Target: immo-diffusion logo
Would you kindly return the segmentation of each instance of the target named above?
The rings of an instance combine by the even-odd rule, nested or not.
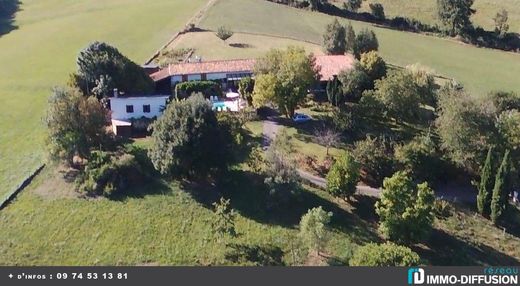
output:
[[[482,274],[457,274],[453,273],[441,274],[426,274],[424,268],[408,268],[408,284],[411,285],[518,285],[518,278],[519,272],[518,268],[510,268],[502,267],[492,268],[494,267],[485,268]]]
[[[419,285],[424,283],[425,281],[425,271],[421,268],[410,268],[408,271],[408,284],[411,285]]]

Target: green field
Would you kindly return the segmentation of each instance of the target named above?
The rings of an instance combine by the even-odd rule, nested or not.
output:
[[[258,35],[245,34],[241,33],[236,33],[229,39],[225,42],[221,40],[212,32],[195,32],[185,34],[179,37],[173,44],[168,47],[170,49],[193,48],[195,50],[193,55],[199,56],[203,59],[208,60],[233,59],[242,58],[257,58],[262,56],[272,48],[284,48],[291,45],[303,46],[309,52],[321,54],[322,49],[320,45],[282,38]]]
[[[370,3],[379,3],[383,4],[387,17],[403,16],[417,19],[425,23],[432,24],[438,24],[436,0],[416,0],[412,1],[406,0],[368,0],[364,2],[361,11],[370,11],[369,6]],[[473,7],[477,12],[471,17],[474,25],[483,27],[488,30],[494,30],[494,23],[493,19],[498,11],[505,8],[509,14],[510,31],[520,33],[520,6],[518,0],[475,0]]]
[[[376,27],[366,23],[352,21],[354,28],[358,31],[363,28],[371,28],[376,32],[380,45],[380,52],[387,61],[395,65],[404,66],[417,63],[430,67],[439,75],[453,78],[465,85],[469,91],[478,96],[486,95],[490,90],[512,90],[520,92],[520,82],[518,78],[520,71],[520,55],[465,45],[451,40],[411,33],[397,31]],[[228,26],[237,32],[247,32],[290,37],[320,43],[324,27],[333,19],[329,15],[301,10],[261,0],[221,0],[206,15],[200,26],[213,30],[222,25]]]
[[[0,37],[0,116],[0,194],[1,198],[39,165],[43,158],[42,146],[44,129],[42,122],[47,98],[52,86],[65,84],[69,73],[75,70],[75,59],[79,51],[90,42],[95,40],[106,41],[116,46],[125,54],[138,63],[142,63],[149,57],[195,14],[208,1],[202,0],[160,0],[156,1],[134,0],[80,0],[76,1],[54,0],[23,0],[14,24],[19,28]]]

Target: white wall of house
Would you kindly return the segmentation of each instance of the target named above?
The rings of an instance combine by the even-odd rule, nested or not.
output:
[[[144,117],[149,118],[159,117],[162,113],[162,111],[165,106],[169,96],[150,96],[148,97],[125,97],[111,98],[110,103],[112,114],[112,119],[119,120],[128,120],[134,118],[140,118]],[[130,112],[132,108],[134,112]],[[145,110],[149,107],[149,110]]]

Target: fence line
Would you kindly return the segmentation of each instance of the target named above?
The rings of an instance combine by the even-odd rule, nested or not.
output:
[[[45,168],[46,164],[43,164],[39,167],[28,177],[16,188],[3,199],[0,204],[0,210],[4,209],[7,205],[15,199],[18,194],[28,186],[29,186],[33,179]]]

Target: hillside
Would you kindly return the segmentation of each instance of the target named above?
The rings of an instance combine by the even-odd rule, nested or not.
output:
[[[96,40],[106,41],[116,46],[125,54],[137,62],[142,62],[163,44],[203,6],[205,0],[148,1],[140,0],[80,0],[76,1],[56,0],[49,1],[23,0],[13,26],[19,27],[0,37],[0,101],[0,159],[3,163],[0,167],[0,198],[4,197],[5,193],[19,183],[42,162],[43,156],[42,147],[44,130],[42,120],[48,96],[52,87],[66,82],[69,73],[75,69],[74,63],[77,53],[90,42]]]
[[[453,78],[466,85],[467,89],[477,96],[484,96],[491,90],[512,90],[520,92],[520,83],[516,77],[520,72],[520,55],[494,50],[477,48],[459,43],[451,40],[376,27],[368,23],[352,21],[354,28],[358,31],[364,28],[374,29],[378,37],[380,45],[380,52],[387,61],[395,65],[404,66],[416,63],[420,63],[431,68],[439,75]],[[210,10],[200,26],[213,30],[224,24],[237,32],[243,32],[282,36],[313,42],[320,44],[325,25],[329,23],[334,18],[325,14],[301,10],[261,0],[221,0]],[[346,24],[348,20],[342,20]]]
[[[436,0],[416,0],[412,1],[402,0],[366,0],[363,5],[361,11],[370,11],[369,6],[370,3],[381,3],[385,8],[385,14],[389,17],[394,17],[399,16],[415,18],[425,23],[432,24],[438,23],[436,8]],[[517,0],[475,0],[473,8],[478,11],[473,15],[472,20],[475,24],[489,30],[494,29],[494,23],[493,19],[498,11],[505,8],[509,14],[510,31],[520,33],[520,6]]]

